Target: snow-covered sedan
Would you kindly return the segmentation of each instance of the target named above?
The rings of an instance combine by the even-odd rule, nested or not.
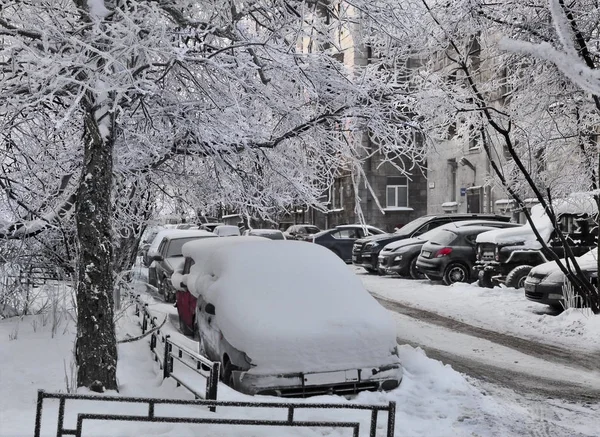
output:
[[[322,246],[295,241],[251,241],[244,244],[220,244],[224,239],[206,239],[185,244],[183,254],[194,261],[189,273],[181,280],[197,299],[196,318],[200,341],[199,348],[209,359],[223,363],[222,380],[242,393],[288,396],[308,396],[327,393],[350,394],[365,390],[390,390],[399,386],[404,371],[397,356],[396,326],[390,315],[365,289],[361,282],[336,255]]]
[[[566,277],[560,269],[555,261],[550,261],[539,265],[533,268],[529,273],[524,282],[525,296],[529,300],[550,306],[554,308],[561,309],[565,308],[565,299],[563,289]],[[577,258],[577,262],[583,273],[590,280],[597,280],[598,267],[597,260],[598,249],[594,248],[585,254]],[[567,266],[567,260],[562,260],[563,265]]]

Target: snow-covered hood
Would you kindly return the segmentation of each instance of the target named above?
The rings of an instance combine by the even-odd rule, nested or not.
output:
[[[251,372],[263,374],[299,372],[320,372],[356,368],[375,367],[399,363],[395,350],[397,344],[395,324],[388,312],[365,290],[361,282],[336,255],[324,247],[297,241],[265,241],[219,248],[202,265],[194,264],[187,281],[190,291],[202,294],[205,300],[215,305],[215,322],[226,340],[235,348],[246,353],[255,365]]]
[[[417,237],[412,237],[414,238],[409,238],[396,241],[393,242],[386,245],[383,249],[383,251],[393,251],[399,248],[407,246],[411,246],[419,244],[424,244],[425,242],[426,241]]]
[[[560,283],[564,281],[564,275],[555,261],[550,261],[537,266],[532,269],[530,273],[532,276],[545,277],[547,281]],[[597,272],[597,249],[594,249],[579,257],[575,257],[582,271],[593,272]],[[567,266],[567,262],[564,258],[562,261],[563,265]]]

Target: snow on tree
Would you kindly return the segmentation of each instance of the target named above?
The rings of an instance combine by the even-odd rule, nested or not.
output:
[[[363,178],[361,161],[372,151],[360,148],[362,137],[368,131],[389,158],[423,156],[418,144],[412,140],[417,127],[401,114],[404,98],[374,70],[347,66],[338,58],[358,38],[357,11],[369,4],[264,0],[254,2],[177,0],[58,0],[53,3],[0,0],[1,68],[0,92],[3,96],[0,141],[2,156],[1,182],[6,203],[0,235],[10,239],[31,237],[74,216],[78,243],[77,276],[78,329],[77,342],[78,385],[100,390],[116,388],[116,346],[113,321],[114,272],[126,267],[134,255],[136,243],[158,195],[180,192],[187,202],[207,205],[225,202],[243,212],[266,218],[299,202],[319,205],[319,198],[341,168],[352,170],[357,185]]]

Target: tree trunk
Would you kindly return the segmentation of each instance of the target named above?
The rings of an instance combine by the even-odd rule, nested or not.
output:
[[[95,391],[116,390],[117,347],[113,315],[113,271],[112,267],[111,208],[113,136],[108,134],[103,140],[91,107],[86,113],[84,137],[84,161],[76,205],[76,217],[79,247],[78,260],[77,302],[78,317],[76,349],[76,359],[78,367],[77,387],[87,387]]]

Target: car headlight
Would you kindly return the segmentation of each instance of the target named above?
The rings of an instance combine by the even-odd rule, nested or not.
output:
[[[526,281],[532,284],[537,284],[541,282],[542,280],[541,278],[537,277],[530,276],[526,278]]]
[[[398,261],[402,260],[403,256],[401,255],[396,255],[394,258],[394,260]]]

